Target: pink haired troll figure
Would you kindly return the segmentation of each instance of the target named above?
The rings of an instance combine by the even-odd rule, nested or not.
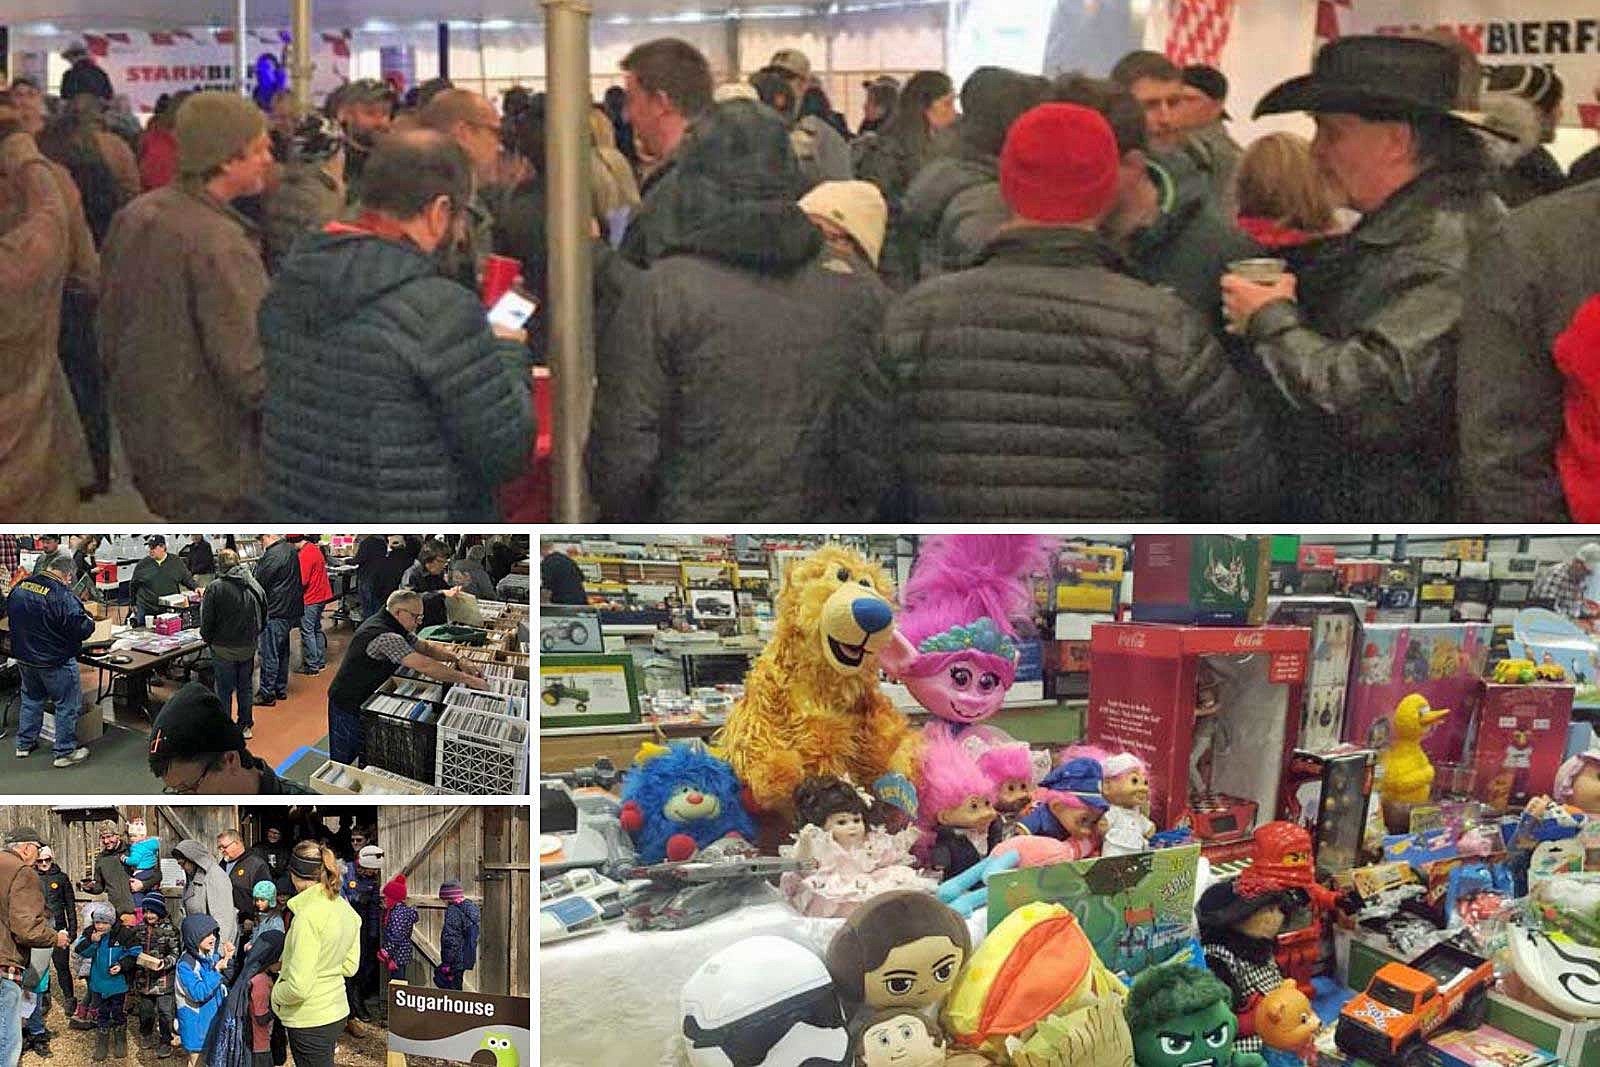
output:
[[[946,734],[926,734],[917,783],[920,819],[926,835],[933,835],[927,854],[929,866],[940,869],[946,879],[953,878],[984,859],[1002,838],[1003,828],[995,807],[995,789],[972,755],[959,741]]]
[[[1014,619],[1031,617],[1033,605],[1030,576],[1046,569],[1059,540],[1048,536],[1006,535],[940,535],[926,538],[912,572],[902,590],[902,606],[894,642],[879,655],[879,662],[891,676],[904,683],[918,702],[957,735],[995,715],[1014,680],[1019,656]]]
[[[1018,816],[1031,802],[1035,775],[1031,751],[1025,742],[1012,742],[994,745],[982,752],[977,758],[978,766],[988,778],[995,791],[995,806],[1002,816]]]

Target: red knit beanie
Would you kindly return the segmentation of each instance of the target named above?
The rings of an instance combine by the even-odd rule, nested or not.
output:
[[[406,899],[408,892],[407,882],[404,874],[398,874],[382,888],[382,894],[385,900],[392,906],[398,905]]]
[[[1000,183],[1004,200],[1016,215],[1031,222],[1060,224],[1081,222],[1104,215],[1115,202],[1120,158],[1111,128],[1099,112],[1081,105],[1052,103],[1035,107],[1016,120],[1009,129],[1000,158]]]

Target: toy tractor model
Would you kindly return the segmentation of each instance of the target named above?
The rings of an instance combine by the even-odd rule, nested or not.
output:
[[[576,701],[576,711],[580,714],[586,713],[591,693],[588,690],[569,685],[567,679],[557,679],[541,689],[541,699],[548,706],[555,707],[565,700]]]
[[[1487,1009],[1487,994],[1495,978],[1489,961],[1448,943],[1440,943],[1409,964],[1389,963],[1377,970],[1364,990],[1342,1008],[1335,1032],[1335,1043],[1342,1053],[1392,1067],[1423,1067],[1428,1061],[1425,1046],[1429,1037],[1450,1024],[1472,1030],[1483,1024]]]
[[[589,641],[588,628],[582,620],[574,619],[565,619],[546,623],[541,628],[540,642],[542,651],[553,651],[558,642],[571,646],[582,646]]]
[[[1506,659],[1495,664],[1493,675],[1493,682],[1504,684],[1529,684],[1537,680],[1539,676],[1534,662],[1526,659]]]
[[[1567,675],[1564,667],[1556,663],[1542,663],[1536,669],[1537,678],[1542,681],[1561,683],[1567,681]]]

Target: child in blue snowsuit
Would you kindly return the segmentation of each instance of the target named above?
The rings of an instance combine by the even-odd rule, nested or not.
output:
[[[143,884],[140,893],[159,888],[161,883],[159,858],[161,843],[161,838],[147,835],[145,822],[141,819],[132,819],[127,825],[128,848],[122,857],[122,862],[129,870],[130,879],[138,880]]]
[[[462,990],[464,973],[475,967],[480,929],[480,914],[477,905],[465,899],[464,892],[458,881],[447,881],[441,886],[440,895],[446,904],[440,944],[440,962],[434,972],[436,988]]]
[[[138,950],[134,942],[135,931],[124,929],[110,904],[98,903],[89,908],[90,925],[81,935],[73,951],[92,961],[87,987],[99,998],[96,1013],[96,1044],[91,1060],[102,1063],[110,1054],[120,1059],[126,1057],[126,997],[129,987],[125,971],[132,969]]]
[[[199,914],[187,916],[183,921],[181,930],[184,952],[176,968],[176,1014],[179,1036],[191,1067],[198,1063],[212,1022],[221,1008],[226,992],[220,968],[228,960],[230,945],[219,954],[217,945],[219,929],[216,919]]]

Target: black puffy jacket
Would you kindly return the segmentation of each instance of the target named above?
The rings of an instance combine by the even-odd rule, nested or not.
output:
[[[1456,355],[1471,249],[1483,231],[1504,216],[1503,204],[1482,186],[1434,170],[1416,179],[1371,213],[1349,234],[1317,243],[1297,270],[1297,302],[1281,301],[1263,307],[1249,321],[1247,335],[1252,350],[1283,397],[1298,410],[1285,454],[1297,489],[1288,518],[1319,522],[1435,522],[1455,517],[1456,445]]]
[[[263,418],[263,467],[267,511],[276,518],[310,522],[360,519],[363,523],[488,521],[498,517],[492,490],[524,470],[532,442],[531,379],[527,349],[495,339],[475,294],[440,274],[433,259],[407,243],[348,229],[308,235],[287,259],[261,307],[260,328],[268,385]]]
[[[920,521],[1020,521],[1162,519],[1264,519],[1275,512],[1276,464],[1242,386],[1200,317],[1174,296],[1137,281],[1127,263],[1099,236],[1075,229],[1039,228],[1003,232],[973,270],[924,282],[900,300],[889,315],[886,337],[890,375],[898,394],[896,424],[906,436],[895,448],[904,466],[900,517]]]
[[[998,182],[998,158],[973,158],[966,155],[936,157],[914,176],[903,198],[901,215],[891,229],[889,239],[903,241],[914,250],[914,256],[908,256],[911,273],[904,287],[937,275],[970,266],[972,257],[960,257],[948,242],[945,218],[949,206],[962,192],[976,186]]]
[[[884,436],[887,390],[876,365],[887,291],[879,281],[824,249],[821,234],[795,205],[798,173],[782,123],[763,105],[733,100],[704,118],[681,153],[668,210],[664,256],[630,286],[599,346],[598,383],[589,453],[592,488],[603,517],[610,521],[813,521],[872,518],[886,484]]]
[[[297,546],[281,539],[269,547],[255,565],[254,574],[268,598],[268,618],[293,621],[300,621],[304,612],[303,588],[300,575]]]

